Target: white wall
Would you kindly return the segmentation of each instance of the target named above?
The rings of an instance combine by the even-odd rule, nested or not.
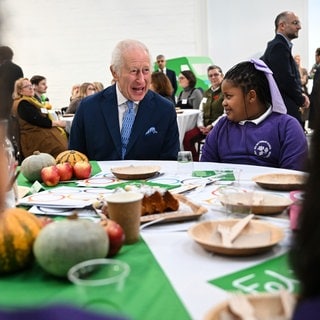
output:
[[[299,17],[302,24],[302,28],[299,33],[299,38],[294,40],[293,54],[294,52],[301,54],[302,62],[306,62],[307,58],[308,34],[308,1],[276,0],[261,1],[243,0],[225,0],[216,5],[214,1],[208,1],[209,6],[208,15],[208,23],[209,34],[208,38],[209,46],[209,53],[215,63],[219,65],[226,71],[235,64],[241,61],[249,59],[253,57],[259,58],[263,53],[266,47],[268,41],[274,38],[275,32],[274,20],[279,13],[287,10],[295,12]]]
[[[49,87],[48,95],[54,107],[59,108],[67,105],[72,84],[88,81],[100,81],[107,85],[112,81],[109,69],[112,49],[118,41],[127,38],[135,38],[145,42],[154,57],[161,52],[168,58],[189,55],[208,55],[226,71],[233,64],[259,54],[264,50],[267,41],[274,36],[274,18],[280,12],[287,9],[295,11],[301,19],[303,28],[298,39],[294,40],[294,51],[299,52],[305,65],[313,63],[314,49],[320,45],[320,41],[312,47],[312,54],[308,49],[308,14],[308,2],[319,8],[318,0],[270,0],[266,1],[240,0],[164,0],[160,2],[147,0],[27,0],[2,0],[3,36],[3,43],[12,47],[15,53],[14,61],[22,67],[26,76],[30,77],[36,73],[47,77]],[[316,10],[311,9],[309,14],[315,17]],[[311,55],[312,62],[308,63]]]

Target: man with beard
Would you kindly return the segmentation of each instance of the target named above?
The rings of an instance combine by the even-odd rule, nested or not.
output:
[[[275,38],[268,43],[264,54],[261,58],[269,67],[272,71],[286,106],[288,114],[294,117],[302,124],[300,110],[300,108],[308,108],[310,103],[307,95],[303,93],[298,69],[293,57],[291,51],[293,45],[291,41],[298,37],[299,30],[301,29],[301,24],[298,17],[293,12],[285,11],[278,15],[275,20],[275,29],[276,33]]]

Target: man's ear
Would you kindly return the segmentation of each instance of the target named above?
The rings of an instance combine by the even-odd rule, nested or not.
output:
[[[118,76],[114,69],[112,65],[110,66],[110,70],[112,74],[114,80],[117,81],[118,80]]]

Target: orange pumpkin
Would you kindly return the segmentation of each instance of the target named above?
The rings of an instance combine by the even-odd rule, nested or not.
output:
[[[89,161],[86,155],[78,151],[74,150],[68,150],[61,152],[56,158],[56,164],[68,162],[72,165],[72,167],[74,166],[76,162],[80,161],[84,161],[89,162]]]
[[[0,213],[0,274],[14,272],[22,269],[29,265],[33,260],[33,244],[37,236],[41,229],[41,222],[36,216],[22,208],[8,208]]]

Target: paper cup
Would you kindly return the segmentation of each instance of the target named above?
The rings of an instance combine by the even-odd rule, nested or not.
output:
[[[139,234],[141,211],[141,203],[143,196],[143,194],[131,192],[122,192],[120,193],[115,193],[107,197],[108,214],[111,220],[113,220],[119,224],[123,228],[125,235],[125,244],[131,244],[137,242],[139,239]]]

